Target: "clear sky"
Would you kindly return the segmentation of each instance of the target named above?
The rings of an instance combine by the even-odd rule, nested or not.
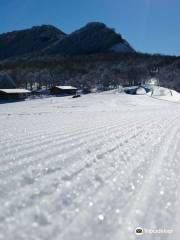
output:
[[[108,26],[114,28],[118,32],[137,50],[142,52],[157,53],[180,55],[180,0],[0,0],[0,33],[27,28],[35,25],[50,24],[59,28],[64,32],[69,33],[83,26],[88,22],[93,21],[98,21],[103,22]]]

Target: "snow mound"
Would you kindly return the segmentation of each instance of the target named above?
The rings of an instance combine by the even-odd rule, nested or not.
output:
[[[136,91],[137,96],[138,95],[142,95],[146,94],[146,92],[145,88],[141,87],[139,87]]]
[[[159,87],[154,87],[154,88],[151,93],[148,93],[153,97],[158,99],[165,100],[175,102],[180,102],[180,93],[179,93],[174,90],[168,89],[169,88]]]

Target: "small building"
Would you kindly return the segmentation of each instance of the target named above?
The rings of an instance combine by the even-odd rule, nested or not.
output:
[[[151,91],[150,90],[148,87],[144,86],[133,86],[131,87],[126,87],[123,89],[126,94],[137,95],[143,95]]]
[[[136,91],[138,88],[138,86],[133,86],[129,87],[124,87],[123,90],[126,94],[136,95]]]
[[[25,89],[0,89],[0,99],[9,100],[24,100],[30,93],[31,92]]]
[[[78,89],[72,86],[54,86],[56,87],[52,87],[50,90],[51,94],[58,95],[76,95],[77,93],[77,91]]]
[[[149,86],[156,86],[160,83],[159,82],[157,78],[150,78],[146,80],[145,79],[144,85]]]

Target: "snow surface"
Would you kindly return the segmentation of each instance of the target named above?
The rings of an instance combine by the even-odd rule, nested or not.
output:
[[[68,97],[61,98],[55,97],[0,105],[0,215],[0,239],[13,240],[39,240],[43,239],[64,240],[111,240],[160,239],[179,240],[180,230],[180,105],[165,101],[160,101],[145,95],[136,96],[108,92],[100,94],[91,94],[75,99]],[[173,234],[145,234],[139,238],[134,232],[136,227],[141,227],[149,229],[173,229]]]

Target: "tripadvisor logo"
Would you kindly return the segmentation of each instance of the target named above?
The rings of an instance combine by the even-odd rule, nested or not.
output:
[[[143,233],[143,229],[141,227],[137,227],[135,230],[135,234],[138,235],[142,235]]]
[[[138,227],[135,229],[135,233],[136,235],[151,234],[171,234],[173,233],[173,229],[163,229],[165,228],[161,229],[150,229]]]

